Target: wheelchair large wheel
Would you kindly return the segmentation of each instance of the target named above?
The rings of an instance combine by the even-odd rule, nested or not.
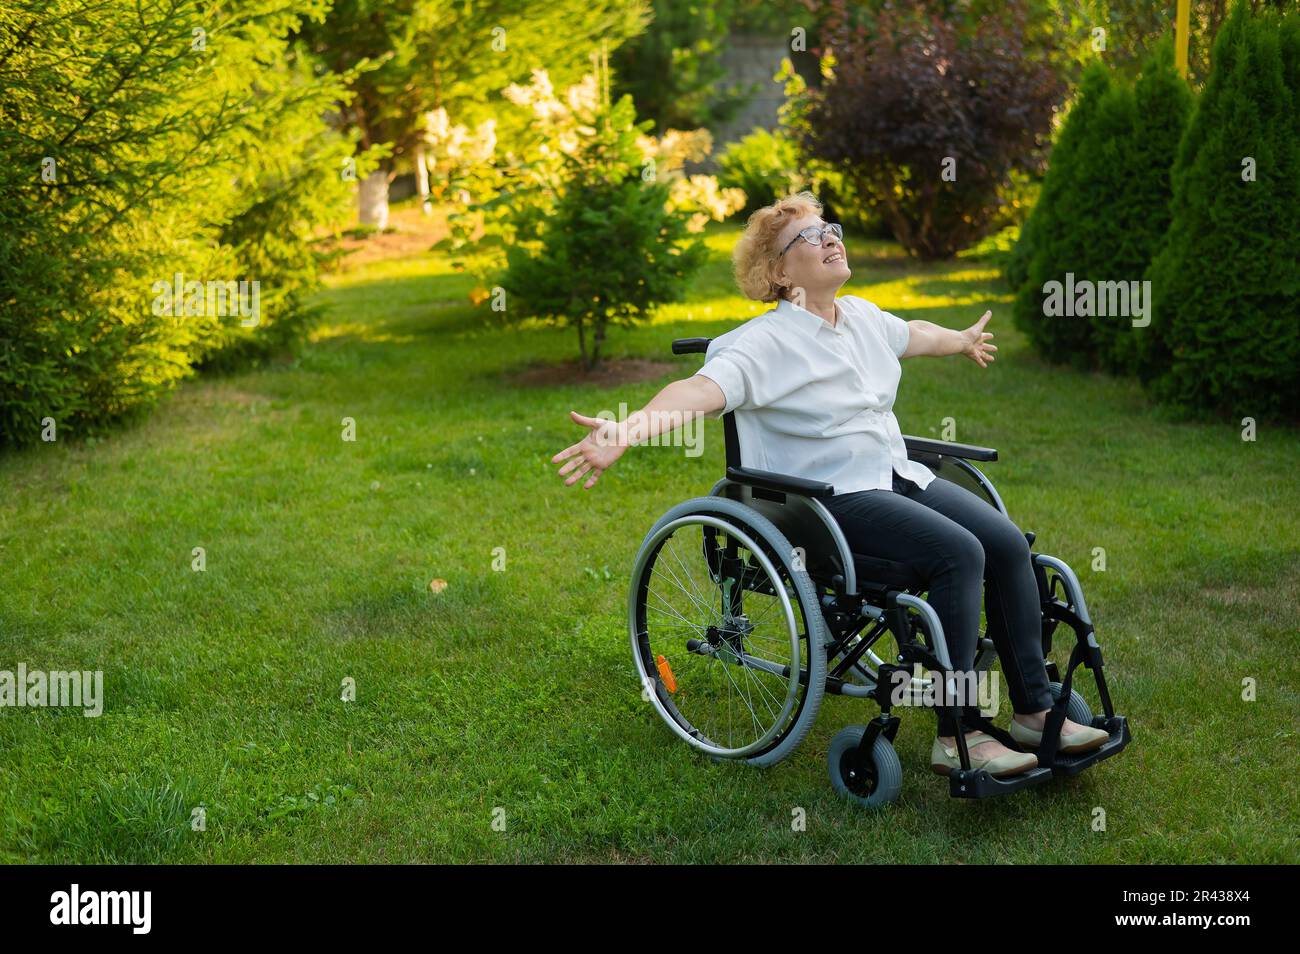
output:
[[[721,496],[691,499],[669,510],[650,530],[634,562],[629,608],[631,646],[645,695],[671,729],[691,746],[718,759],[742,759],[757,766],[780,761],[798,746],[814,722],[825,690],[827,633],[814,586],[804,569],[796,569],[795,551],[786,538],[766,517],[744,504]]]
[[[1083,726],[1088,726],[1092,724],[1093,715],[1088,704],[1078,692],[1072,688],[1066,711],[1067,718]],[[1050,682],[1049,688],[1054,701],[1059,700],[1063,686],[1058,682]]]

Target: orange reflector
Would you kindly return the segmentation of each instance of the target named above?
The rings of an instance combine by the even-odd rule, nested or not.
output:
[[[656,660],[658,672],[665,686],[670,693],[675,693],[677,686],[671,667],[666,659],[663,655],[658,655]]]

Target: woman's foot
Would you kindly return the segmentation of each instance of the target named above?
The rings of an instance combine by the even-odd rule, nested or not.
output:
[[[972,768],[985,770],[995,777],[1003,777],[1022,773],[1037,766],[1037,758],[1031,753],[1017,752],[1006,747],[996,740],[982,732],[967,732],[966,740]],[[961,763],[955,737],[939,736],[933,743],[931,755],[931,769],[937,773],[947,775],[954,769],[960,769]]]
[[[1062,753],[1074,753],[1090,751],[1101,746],[1110,737],[1106,731],[1089,726],[1084,726],[1067,718],[1063,723],[1060,733],[1058,751]],[[1042,740],[1042,732],[1049,709],[1029,714],[1014,713],[1012,719],[1010,733],[1016,741],[1030,748],[1038,748]]]

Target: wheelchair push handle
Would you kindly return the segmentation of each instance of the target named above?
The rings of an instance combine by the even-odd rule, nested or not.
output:
[[[691,338],[675,339],[672,344],[672,350],[674,354],[706,353],[709,344],[712,339],[701,337]]]

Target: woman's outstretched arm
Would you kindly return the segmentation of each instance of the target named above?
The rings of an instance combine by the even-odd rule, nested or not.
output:
[[[900,357],[927,356],[946,356],[956,354],[964,354],[983,367],[994,360],[992,352],[998,351],[997,347],[988,342],[994,335],[983,330],[991,316],[991,311],[987,311],[976,323],[964,331],[948,329],[923,320],[908,320],[909,338],[907,348]]]
[[[713,414],[725,408],[725,397],[717,384],[707,377],[697,375],[668,384],[642,409],[631,414],[622,422],[584,416],[575,411],[569,412],[573,421],[589,430],[581,440],[558,453],[551,459],[552,464],[567,461],[559,470],[559,476],[567,476],[566,485],[572,485],[590,471],[584,490],[593,487],[603,472],[615,463],[630,446],[647,441],[660,434],[668,433],[700,415]]]

